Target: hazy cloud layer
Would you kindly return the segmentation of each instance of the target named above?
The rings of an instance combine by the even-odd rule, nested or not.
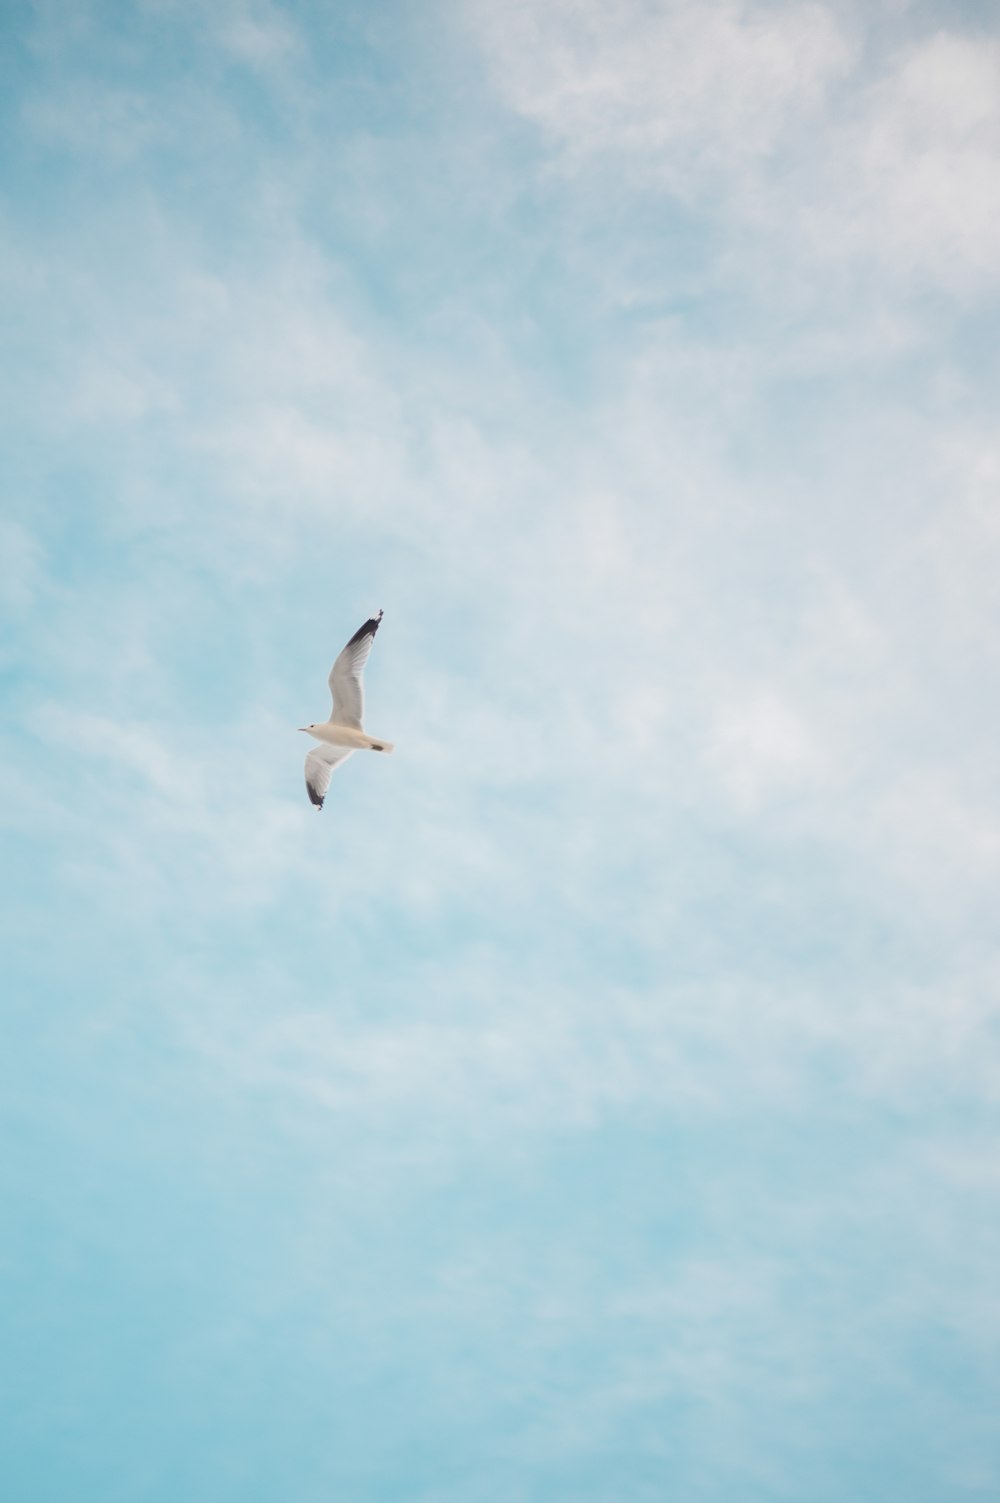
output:
[[[0,805],[8,855],[3,924],[13,980],[4,1079],[19,1145],[4,1191],[16,1214],[7,1255],[19,1405],[8,1439],[18,1496],[295,1497],[818,1499],[989,1497],[996,1489],[998,1003],[997,578],[1000,520],[996,339],[999,38],[989,19],[935,5],[449,3],[424,12],[232,4],[212,11],[151,0],[122,19],[101,6],[23,6],[4,117],[14,151],[0,187],[7,339]],[[330,654],[374,605],[387,611],[369,672],[369,720],[399,751],[338,772],[320,819],[303,797],[298,724],[323,713]]]

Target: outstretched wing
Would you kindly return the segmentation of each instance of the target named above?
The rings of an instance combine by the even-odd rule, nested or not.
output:
[[[322,809],[333,771],[339,765],[353,754],[353,748],[330,746],[322,743],[310,749],[305,760],[305,777],[307,792],[310,800],[318,809]]]
[[[333,702],[331,721],[361,730],[364,705],[362,673],[371,651],[374,637],[383,616],[381,608],[376,615],[365,622],[348,642],[335,661],[328,680]]]

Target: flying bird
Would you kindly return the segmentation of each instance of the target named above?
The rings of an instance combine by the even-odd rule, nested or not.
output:
[[[305,780],[309,798],[317,810],[322,809],[333,771],[358,749],[369,749],[378,752],[392,752],[394,743],[368,735],[363,729],[364,692],[362,677],[383,613],[381,609],[357,630],[335,660],[328,679],[333,702],[330,720],[299,728],[320,743],[309,751],[305,760]]]

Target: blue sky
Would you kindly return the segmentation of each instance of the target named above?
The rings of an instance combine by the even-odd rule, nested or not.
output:
[[[326,5],[138,0],[134,5],[10,1],[2,23],[3,512],[0,521],[4,988],[0,1467],[10,1503],[352,1499],[442,1503],[885,1503],[950,1503],[1000,1494],[1000,1050],[997,779],[1000,526],[1000,35],[991,6],[899,0],[526,0]],[[397,742],[394,758],[353,758],[317,817],[302,789],[300,725],[323,714],[331,656],[375,606],[386,615],[368,670],[368,726]]]

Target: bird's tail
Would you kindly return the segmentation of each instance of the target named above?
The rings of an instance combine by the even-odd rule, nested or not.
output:
[[[367,744],[369,749],[378,752],[392,753],[395,744],[379,738],[371,737],[367,737]]]

